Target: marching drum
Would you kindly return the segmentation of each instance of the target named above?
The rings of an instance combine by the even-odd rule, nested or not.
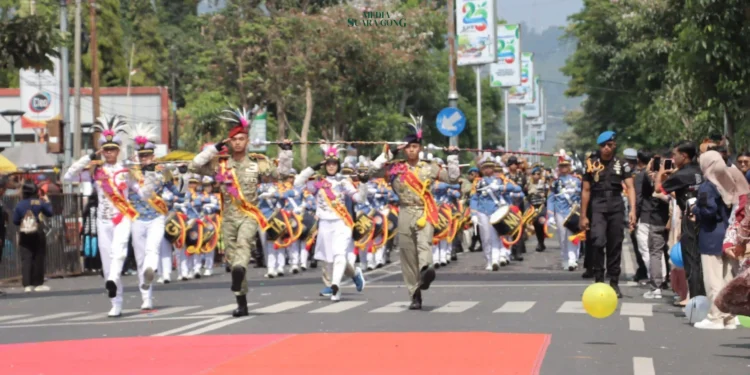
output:
[[[490,218],[490,223],[495,229],[500,236],[505,236],[510,235],[516,231],[521,224],[522,217],[521,217],[517,210],[512,210],[510,206],[506,205],[506,206],[501,207],[492,214]]]
[[[353,231],[352,235],[355,242],[362,242],[363,239],[365,243],[370,240],[374,234],[375,225],[372,218],[368,215],[363,213],[357,213],[357,218],[354,224]]]
[[[185,250],[187,254],[200,254],[204,239],[204,230],[205,226],[201,220],[193,219],[188,222],[185,243]]]
[[[219,237],[218,228],[216,221],[216,216],[204,216],[202,220],[203,220],[204,224],[203,234],[204,238],[202,249],[203,253],[210,253],[215,249],[218,244]]]
[[[288,230],[281,211],[278,210],[273,213],[268,221],[268,227],[266,231],[266,242],[274,242],[280,238],[289,231]]]
[[[578,205],[574,205],[570,213],[566,218],[563,224],[564,227],[569,230],[573,233],[580,233],[580,216],[579,209]]]
[[[314,231],[317,226],[317,221],[314,215],[306,211],[302,216],[302,221],[301,223],[303,227],[302,231],[298,240],[306,241]],[[292,223],[293,227],[296,225]],[[296,224],[296,217],[295,222]]]
[[[185,218],[183,214],[175,212],[171,212],[166,218],[165,231],[165,237],[170,243],[174,244],[178,248],[182,247],[185,240],[185,231],[186,227]]]

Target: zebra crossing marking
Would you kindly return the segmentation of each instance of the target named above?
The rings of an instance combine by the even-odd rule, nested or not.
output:
[[[338,313],[352,309],[367,303],[366,301],[343,301],[328,305],[324,307],[309,311],[309,313]]]
[[[575,313],[582,314],[586,313],[584,309],[581,301],[565,301],[557,311],[557,313]]]
[[[228,313],[233,311],[237,308],[237,304],[236,303],[230,304],[198,312],[187,315],[190,316],[195,316],[216,315],[220,315]],[[248,307],[253,306],[259,303],[248,303],[247,305]]]
[[[21,324],[36,323],[51,320],[63,318],[82,314],[86,314],[89,312],[65,312],[59,313],[54,314],[46,315],[19,320],[12,322],[14,324]]]
[[[370,311],[370,313],[399,313],[408,310],[410,303],[406,302],[394,302],[392,303],[374,310]]]
[[[159,318],[164,316],[169,315],[175,314],[183,311],[200,308],[203,306],[175,306],[156,310],[152,312],[145,312],[141,314],[134,315],[126,317],[125,319],[142,319]]]
[[[0,322],[8,320],[18,319],[30,316],[30,314],[20,314],[16,315],[12,315],[0,316]]]
[[[91,321],[103,319],[107,319],[107,312],[93,312],[84,316],[64,320],[67,322],[76,322]],[[122,316],[126,317],[131,315],[140,312],[140,309],[123,309],[122,312]]]
[[[251,311],[252,313],[259,314],[269,314],[278,313],[304,306],[312,303],[312,301],[287,301],[279,303],[273,305]]]
[[[626,316],[630,316],[653,317],[653,305],[649,303],[625,303],[625,302],[621,304],[620,315]]]
[[[464,301],[454,301],[432,311],[434,313],[460,313],[468,310],[477,305],[480,302]]]
[[[525,313],[531,309],[536,303],[535,301],[510,301],[503,304],[504,305],[492,313]]]

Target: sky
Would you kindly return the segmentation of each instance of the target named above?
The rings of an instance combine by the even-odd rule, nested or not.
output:
[[[496,9],[498,17],[505,20],[509,23],[525,23],[538,33],[552,26],[563,26],[567,25],[567,17],[577,12],[583,8],[583,0],[496,0]]]

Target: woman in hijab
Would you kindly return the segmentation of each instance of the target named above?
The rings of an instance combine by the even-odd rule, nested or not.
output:
[[[711,302],[711,308],[706,319],[695,324],[696,329],[731,329],[736,328],[735,316],[721,312],[713,302],[716,297],[732,278],[737,264],[731,247],[727,248],[723,244],[732,214],[731,207],[740,208],[746,201],[746,196],[750,191],[742,173],[734,173],[736,168],[728,167],[719,152],[713,151],[707,151],[701,155],[699,160],[701,169],[705,178],[698,191],[698,202],[693,208],[693,212],[699,225],[699,243],[704,283],[708,298]]]

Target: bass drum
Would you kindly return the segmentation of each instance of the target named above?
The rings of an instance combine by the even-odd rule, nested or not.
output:
[[[204,239],[204,233],[205,225],[201,220],[193,219],[188,222],[185,243],[185,250],[187,254],[196,254],[200,253],[203,245]]]
[[[202,219],[204,223],[203,235],[204,239],[202,249],[201,249],[203,253],[211,253],[217,247],[219,239],[218,226],[216,220],[216,216],[210,215],[212,216],[206,216]]]
[[[181,248],[184,243],[185,239],[186,226],[185,219],[184,215],[180,213],[175,212],[171,212],[166,218],[165,227],[165,238],[177,248]]]
[[[266,230],[266,242],[274,242],[280,238],[288,232],[288,229],[285,222],[281,212],[277,210],[273,213],[271,217],[268,221],[268,226]]]
[[[305,241],[309,238],[311,234],[314,234],[314,232],[317,227],[317,220],[314,215],[306,211],[302,217],[302,224],[303,228],[300,236],[297,240]]]
[[[371,217],[367,215],[362,213],[358,213],[356,221],[354,223],[353,231],[352,235],[355,242],[365,242],[369,239],[371,239],[374,233],[374,229],[375,225]]]

